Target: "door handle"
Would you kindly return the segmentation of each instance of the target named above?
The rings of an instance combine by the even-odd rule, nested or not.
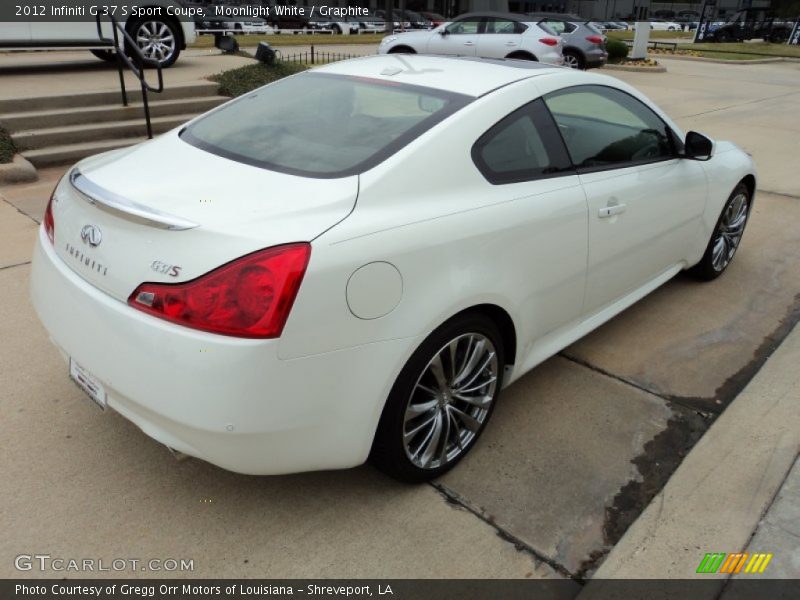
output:
[[[509,41],[504,45],[509,46],[516,46],[517,44],[518,43],[511,41]]]
[[[605,207],[599,209],[598,214],[599,218],[606,218],[623,213],[626,209],[626,204],[616,204],[614,205],[609,205]]]
[[[467,41],[463,43],[465,44],[463,45],[468,46],[473,46],[475,43],[471,41]]]

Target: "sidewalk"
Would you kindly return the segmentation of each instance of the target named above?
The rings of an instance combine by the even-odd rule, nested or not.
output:
[[[800,370],[800,328],[796,326],[753,379],[697,444],[665,486],[611,552],[580,596],[590,598],[602,595],[603,580],[620,578],[667,579],[700,578],[719,582],[717,586],[702,587],[707,594],[699,597],[717,598],[721,591],[725,597],[730,574],[696,574],[699,565],[706,553],[770,552],[773,556],[763,575],[739,574],[735,578],[800,578],[800,466],[797,461],[800,448]]]

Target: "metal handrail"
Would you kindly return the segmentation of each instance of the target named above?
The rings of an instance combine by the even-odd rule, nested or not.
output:
[[[117,57],[117,64],[122,96],[123,106],[128,106],[128,99],[123,70],[123,66],[132,72],[140,82],[141,91],[146,123],[148,138],[152,139],[153,135],[149,103],[148,92],[161,93],[164,89],[163,75],[161,63],[155,60],[145,57],[138,45],[126,30],[121,26],[113,15],[107,15],[112,26],[113,41],[103,37],[101,16],[99,13],[96,18],[97,32],[100,40],[109,44],[113,44],[114,51]],[[147,66],[157,68],[158,85],[154,87],[147,82],[144,70]],[[130,49],[133,57],[129,57],[124,48],[120,49],[120,33],[126,47]]]

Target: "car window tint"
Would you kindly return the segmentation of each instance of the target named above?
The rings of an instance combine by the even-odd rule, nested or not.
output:
[[[422,87],[362,78],[315,73],[302,73],[279,81],[245,96],[199,119],[181,133],[182,139],[204,150],[242,162],[280,171],[315,177],[337,177],[361,172],[380,162],[440,121],[471,101],[469,97]]]
[[[451,34],[478,34],[480,19],[467,19],[469,20],[456,21],[450,24],[447,28],[447,32]]]
[[[561,21],[546,19],[541,22],[548,27],[552,32],[556,34],[562,34],[565,30],[565,23]]]
[[[488,19],[486,26],[485,33],[502,34],[516,34],[521,33],[519,27],[522,26],[524,32],[524,26],[517,22],[509,19],[495,18]]]
[[[573,162],[578,168],[601,168],[623,164],[661,160],[672,157],[673,152],[666,124],[656,114],[637,99],[617,89],[601,86],[579,86],[550,94],[544,99],[558,125]]]
[[[539,99],[513,112],[500,121],[480,137],[473,147],[472,154],[474,162],[482,173],[491,183],[498,184],[526,181],[556,174],[570,168],[569,159],[564,150],[553,122]]]

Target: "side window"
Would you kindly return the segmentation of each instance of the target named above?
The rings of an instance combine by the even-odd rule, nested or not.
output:
[[[500,18],[490,18],[487,22],[485,32],[489,34],[518,34],[523,32],[526,28],[524,25],[513,20]]]
[[[637,99],[617,89],[603,86],[577,86],[553,93],[545,97],[546,104],[557,123],[574,165],[580,169],[607,168],[668,159],[674,156],[671,138],[666,125],[654,112]]]
[[[571,165],[556,128],[541,99],[539,99],[516,110],[497,123],[480,137],[473,146],[472,151],[473,160],[480,171],[489,182],[495,184],[514,183],[552,176],[571,169]]]
[[[449,34],[478,34],[480,19],[468,19],[466,20],[456,21],[450,24],[446,29]]]
[[[562,21],[549,19],[542,20],[542,22],[546,27],[554,33],[559,35],[565,32],[566,28],[566,23]]]

